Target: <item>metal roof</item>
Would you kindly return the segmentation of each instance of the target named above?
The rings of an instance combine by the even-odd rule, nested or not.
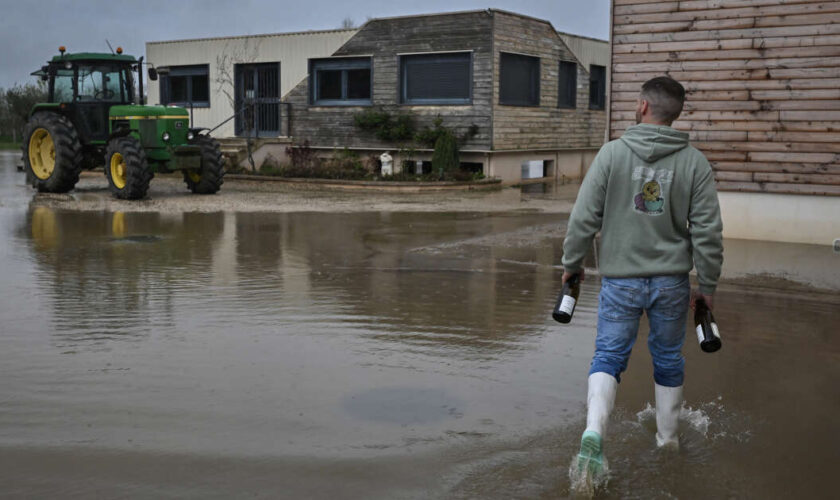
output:
[[[83,52],[79,53],[66,53],[62,55],[57,55],[52,58],[51,62],[76,61],[107,61],[130,62],[137,62],[134,56],[129,55],[105,53],[100,53]]]
[[[238,39],[249,38],[272,37],[289,36],[316,35],[328,33],[347,32],[354,32],[359,30],[359,28],[349,28],[346,29],[312,30],[303,31],[271,33],[248,35],[241,35],[214,37],[208,37],[188,39],[180,39],[160,41],[151,41],[145,43],[148,45],[190,42]]]

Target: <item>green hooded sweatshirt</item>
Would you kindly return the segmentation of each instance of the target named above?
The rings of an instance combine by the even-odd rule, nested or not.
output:
[[[574,273],[580,270],[586,253],[596,233],[600,231],[599,263],[601,275],[608,277],[642,277],[685,273],[696,267],[701,293],[713,294],[720,274],[723,257],[720,210],[711,167],[703,155],[688,143],[688,134],[664,125],[640,124],[628,128],[620,139],[609,142],[601,148],[585,177],[569,220],[562,261],[566,271]]]

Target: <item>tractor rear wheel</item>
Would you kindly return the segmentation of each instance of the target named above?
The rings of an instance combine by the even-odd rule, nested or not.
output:
[[[219,191],[223,182],[224,171],[219,142],[207,135],[197,135],[191,144],[200,146],[201,165],[200,170],[192,169],[188,169],[184,170],[184,180],[187,186],[193,193],[200,194],[213,194]]]
[[[81,168],[81,147],[79,137],[72,123],[62,115],[50,112],[37,112],[29,119],[24,132],[22,147],[24,165],[28,182],[40,192],[65,193],[73,189],[78,181]]]
[[[154,175],[149,166],[145,152],[138,140],[131,136],[125,136],[112,139],[108,144],[106,151],[104,171],[114,198],[134,200],[145,198],[150,182]]]

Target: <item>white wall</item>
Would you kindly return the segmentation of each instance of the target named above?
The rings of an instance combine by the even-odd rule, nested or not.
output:
[[[330,56],[358,31],[354,30],[336,30],[204,39],[152,42],[146,43],[146,61],[157,66],[170,66],[204,64],[209,64],[210,96],[210,108],[194,108],[194,126],[211,128],[233,115],[234,109],[223,90],[233,95],[233,89],[218,83],[219,70],[217,63],[226,53],[230,58],[246,63],[280,62],[280,93],[282,97],[307,76],[309,58]],[[148,103],[153,104],[160,103],[159,81],[148,81]],[[234,137],[234,125],[232,120],[213,133],[218,137]],[[233,68],[228,70],[233,76]]]
[[[832,245],[834,240],[840,238],[840,197],[755,193],[722,192],[718,194],[721,206],[725,238],[732,238],[827,245]]]

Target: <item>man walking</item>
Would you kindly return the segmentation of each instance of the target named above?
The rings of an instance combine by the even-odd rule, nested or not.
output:
[[[599,299],[597,334],[588,382],[587,425],[581,440],[579,463],[593,473],[601,472],[603,465],[603,440],[608,417],[612,409],[620,375],[626,368],[642,314],[648,314],[650,326],[648,344],[654,368],[657,434],[657,446],[678,447],[677,427],[682,398],[684,359],[681,352],[686,330],[686,314],[699,293],[711,309],[722,262],[722,225],[712,169],[703,154],[688,144],[688,135],[669,127],[681,113],[685,99],[684,87],[670,77],[656,77],[644,83],[637,102],[636,125],[628,128],[622,137],[603,146],[594,160],[582,184],[569,221],[562,262],[564,267],[563,283],[577,273],[584,279],[582,262],[595,234],[600,231],[600,267],[602,283]],[[696,268],[700,291],[691,292],[688,274],[692,267]]]

